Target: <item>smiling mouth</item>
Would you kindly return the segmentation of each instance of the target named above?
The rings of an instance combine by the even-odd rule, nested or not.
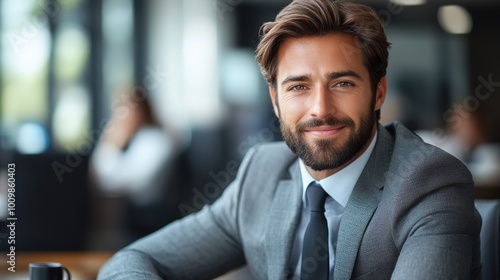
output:
[[[336,135],[346,126],[319,126],[317,127],[313,127],[305,129],[305,133],[318,137],[328,137]]]

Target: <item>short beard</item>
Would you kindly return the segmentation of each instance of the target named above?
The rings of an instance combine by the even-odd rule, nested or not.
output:
[[[325,119],[313,119],[309,121],[297,124],[295,132],[280,119],[280,126],[282,135],[289,148],[308,166],[314,170],[319,171],[333,169],[340,167],[352,160],[365,146],[370,139],[372,132],[373,126],[376,122],[376,115],[374,111],[370,110],[367,115],[362,115],[360,125],[357,129],[353,120],[349,118],[339,119],[333,117],[329,117]],[[350,129],[347,140],[342,144],[336,144],[331,140],[316,140],[313,145],[308,144],[304,138],[304,130],[310,128],[316,127],[321,125],[338,126],[344,126],[344,129]],[[337,141],[341,140],[340,137]]]

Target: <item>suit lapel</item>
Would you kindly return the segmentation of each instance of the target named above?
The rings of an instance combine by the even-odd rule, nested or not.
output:
[[[292,174],[292,178],[281,180],[278,184],[269,216],[267,222],[266,241],[266,254],[268,262],[268,279],[284,279],[290,274],[289,267],[289,260],[293,243],[294,234],[299,221],[302,205],[301,194],[302,196],[302,189],[300,181],[300,173],[298,161],[295,161],[288,170]]]
[[[334,274],[334,279],[350,279],[352,274],[359,247],[366,228],[381,199],[384,180],[384,174],[388,169],[392,152],[393,141],[390,135],[383,127],[379,126],[377,143],[358,181],[355,186],[344,211],[340,224],[335,257]]]

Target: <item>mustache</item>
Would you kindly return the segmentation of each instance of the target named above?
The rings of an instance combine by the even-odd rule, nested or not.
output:
[[[297,132],[298,131],[303,131],[303,130],[326,125],[329,126],[339,126],[352,127],[354,126],[354,122],[353,120],[349,118],[345,118],[341,119],[332,117],[328,117],[324,119],[317,118],[298,123],[296,127]]]

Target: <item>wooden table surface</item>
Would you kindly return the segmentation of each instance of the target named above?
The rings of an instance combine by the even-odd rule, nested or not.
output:
[[[73,280],[96,279],[96,277],[100,267],[113,255],[113,252],[101,251],[85,251],[81,252],[16,252],[16,264],[14,273],[8,270],[10,264],[6,261],[7,257],[5,253],[2,259],[4,260],[0,262],[0,279],[28,279],[27,276],[29,273],[29,263],[40,262],[58,262],[70,270]]]

